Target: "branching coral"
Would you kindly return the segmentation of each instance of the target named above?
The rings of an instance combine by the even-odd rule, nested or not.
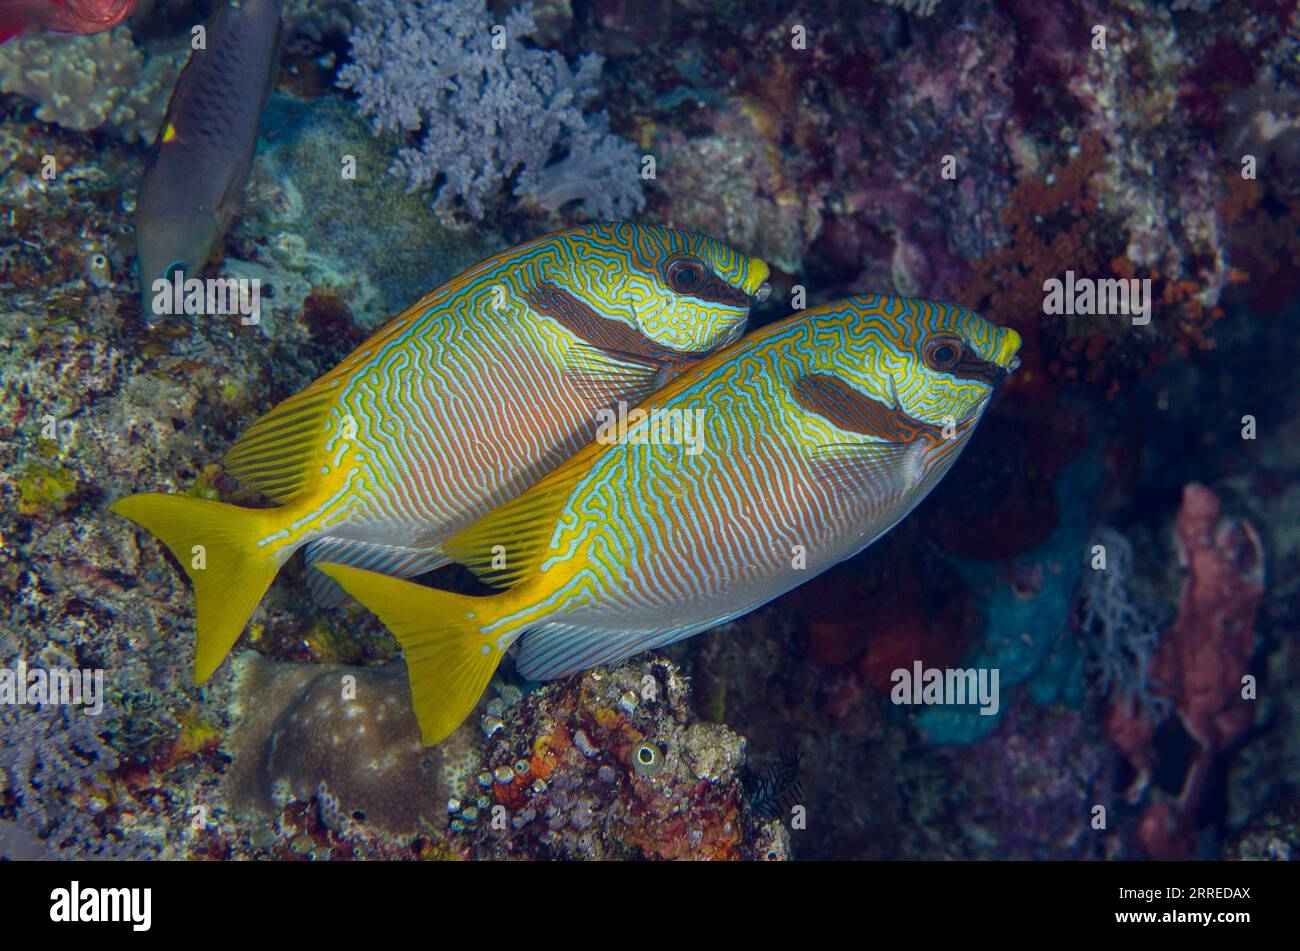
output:
[[[517,192],[527,193],[550,212],[572,201],[579,201],[588,217],[599,220],[618,218],[629,209],[639,209],[644,201],[637,176],[632,171],[636,166],[637,156],[630,144],[607,133],[607,122],[602,117],[586,130],[576,133],[570,142],[567,156],[533,174],[521,175]],[[598,190],[592,188],[592,182],[608,182],[608,187]]]
[[[585,115],[583,109],[594,98],[602,60],[592,53],[581,58],[574,72],[561,54],[527,47],[521,42],[536,31],[530,5],[521,6],[495,26],[486,13],[484,0],[371,0],[362,7],[351,40],[352,62],[340,70],[339,85],[357,92],[362,113],[372,118],[374,130],[415,134],[415,145],[400,149],[391,171],[406,178],[411,189],[436,188],[435,208],[447,211],[458,198],[473,217],[480,218],[507,178],[518,175],[514,194],[532,196],[551,209],[576,198],[590,217],[617,217],[643,206],[636,153],[630,144],[608,134],[605,114]],[[566,153],[568,157],[548,167],[547,163]]]
[[[1168,712],[1169,700],[1153,691],[1149,668],[1159,637],[1154,620],[1144,608],[1135,602],[1132,591],[1133,569],[1133,551],[1128,539],[1115,530],[1103,527],[1095,531],[1089,545],[1089,565],[1082,573],[1076,603],[1077,630],[1083,641],[1088,666],[1100,694],[1126,706],[1135,701],[1140,709],[1155,716],[1163,716]],[[1093,564],[1091,552],[1099,546],[1106,556],[1104,568]]]
[[[103,774],[120,766],[118,755],[102,740],[103,718],[85,716],[80,709],[53,705],[0,707],[0,858],[111,858],[144,857],[156,854],[158,844],[123,829],[109,836],[95,824],[95,809],[87,809],[88,802],[108,803]]]

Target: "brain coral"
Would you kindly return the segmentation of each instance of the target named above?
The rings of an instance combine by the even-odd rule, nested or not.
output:
[[[292,801],[317,803],[323,824],[341,834],[368,829],[401,843],[436,823],[445,825],[450,773],[457,773],[459,733],[437,748],[423,748],[411,705],[405,669],[401,663],[372,668],[275,663],[254,654],[240,658],[237,695],[244,716],[231,742],[234,759],[227,792],[234,806],[276,812]]]

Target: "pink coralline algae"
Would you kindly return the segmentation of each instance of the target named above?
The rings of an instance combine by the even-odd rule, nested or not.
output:
[[[1186,573],[1176,619],[1162,634],[1150,667],[1154,693],[1168,701],[1188,735],[1199,745],[1176,800],[1149,802],[1138,823],[1138,836],[1145,851],[1154,858],[1185,858],[1191,850],[1197,804],[1215,757],[1240,737],[1254,721],[1253,690],[1247,688],[1250,661],[1255,648],[1254,623],[1264,588],[1264,552],[1258,533],[1248,522],[1221,519],[1220,499],[1205,486],[1193,483],[1185,487],[1175,526],[1181,561]],[[1106,713],[1106,732],[1139,772],[1129,797],[1139,802],[1156,767],[1157,754],[1151,743],[1163,718],[1130,696],[1117,699]]]

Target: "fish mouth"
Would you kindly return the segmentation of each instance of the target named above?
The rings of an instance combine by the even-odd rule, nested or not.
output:
[[[1013,357],[1010,363],[1006,367],[995,365],[989,368],[987,380],[991,386],[996,387],[1005,381],[1007,377],[1017,369],[1020,365],[1020,361],[1018,357]]]
[[[1022,341],[1020,336],[1014,329],[1002,328],[1003,334],[996,351],[990,359],[979,361],[979,371],[976,375],[995,388],[1020,367],[1021,361],[1018,354]]]
[[[1021,366],[1021,361],[1018,355],[1012,356],[1006,367],[998,367],[999,373],[995,385],[1000,385],[1008,376],[1016,371]]]
[[[770,275],[770,269],[765,261],[755,258],[751,258],[745,274],[739,285],[739,289],[748,296],[753,303],[761,303],[769,298],[771,291],[771,285],[768,279]]]
[[[996,352],[992,357],[991,362],[1003,369],[1006,373],[1014,372],[1020,365],[1018,354],[1022,344],[1022,339],[1018,332],[1010,328],[1001,328],[1003,333]]]

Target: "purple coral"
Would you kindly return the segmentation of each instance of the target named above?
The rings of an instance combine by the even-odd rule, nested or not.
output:
[[[1168,701],[1153,690],[1149,672],[1151,660],[1159,641],[1159,634],[1155,621],[1133,597],[1133,550],[1130,542],[1120,532],[1104,527],[1094,531],[1089,547],[1103,546],[1107,560],[1106,568],[1096,569],[1089,563],[1082,572],[1076,604],[1077,629],[1083,640],[1088,667],[1100,695],[1110,697],[1120,705],[1135,700],[1142,709],[1161,715],[1167,711]]]
[[[75,791],[84,781],[95,786],[97,773],[117,768],[118,760],[114,751],[103,742],[95,728],[95,720],[76,710],[54,705],[0,708],[0,791],[7,790],[18,799],[20,823],[44,831],[58,822],[57,795]]]
[[[528,3],[508,14],[503,25],[493,25],[482,0],[371,0],[361,4],[359,17],[350,38],[352,61],[340,71],[339,85],[357,92],[361,112],[371,118],[375,130],[415,134],[415,144],[399,149],[391,171],[406,178],[410,189],[437,188],[434,208],[447,211],[458,198],[473,217],[483,217],[485,205],[511,176],[518,175],[514,194],[532,196],[550,210],[575,199],[590,217],[618,217],[643,206],[636,153],[631,144],[608,133],[605,113],[584,115],[583,108],[595,95],[602,59],[594,53],[581,57],[574,72],[561,54],[525,46],[522,41],[536,30]]]
[[[94,815],[76,803],[75,797],[89,790],[104,788],[103,774],[118,767],[120,758],[101,738],[104,718],[86,716],[78,709],[54,704],[0,708],[0,803],[8,796],[14,805],[12,818],[0,820],[0,858],[138,858],[155,856],[162,843],[141,832],[120,830],[107,835],[96,823]]]

